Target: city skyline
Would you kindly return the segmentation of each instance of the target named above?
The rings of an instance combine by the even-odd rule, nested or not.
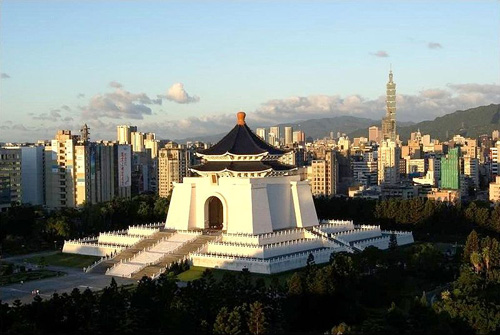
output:
[[[350,115],[380,119],[384,114],[386,78],[391,62],[398,87],[398,121],[420,121],[454,111],[500,101],[498,17],[488,14],[500,10],[498,2],[427,3],[357,2],[296,3],[286,7],[279,3],[143,3],[25,2],[3,1],[1,10],[2,76],[0,91],[0,141],[33,141],[52,138],[57,129],[79,129],[84,122],[90,125],[92,139],[113,139],[118,124],[133,124],[162,138],[176,139],[220,133],[232,124],[234,111],[243,109],[253,117],[254,127],[314,118]],[[137,26],[126,22],[141,22]]]

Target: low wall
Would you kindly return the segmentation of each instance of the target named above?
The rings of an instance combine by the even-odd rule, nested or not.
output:
[[[307,231],[303,229],[299,228],[300,229],[295,229],[276,231],[276,232],[257,235],[243,234],[222,234],[222,242],[249,244],[262,245],[278,243],[287,241],[296,240],[304,238]]]
[[[381,237],[382,233],[379,227],[376,227],[372,228],[362,228],[333,234],[333,236],[341,239],[344,241],[348,242],[352,242],[358,240],[366,239],[370,238]]]
[[[122,251],[124,249],[122,246],[114,245],[103,245],[92,243],[67,242],[66,242],[65,243],[62,252],[64,253],[68,253],[85,255],[96,256],[100,256],[100,257],[113,254],[113,253]]]
[[[130,235],[115,234],[111,233],[101,233],[98,239],[98,243],[114,244],[118,245],[129,246],[133,245],[138,242],[145,237],[142,236]]]
[[[293,253],[306,251],[323,247],[323,242],[319,239],[302,239],[288,242],[284,242],[273,244],[265,245],[239,244],[219,242],[209,242],[208,244],[207,253],[216,254],[221,254],[245,257],[258,258],[268,258],[280,256]]]
[[[194,266],[198,266],[236,271],[240,271],[245,268],[253,273],[270,274],[282,272],[304,267],[306,265],[309,254],[306,252],[301,254],[292,256],[286,256],[271,260],[246,259],[237,257],[196,254],[192,256],[192,261]],[[328,262],[332,251],[330,250],[322,250],[320,251],[312,252],[315,258],[315,263],[319,264]]]
[[[138,226],[130,226],[128,230],[128,234],[130,235],[143,236],[150,236],[154,234],[159,231],[160,231],[160,228],[156,227]]]

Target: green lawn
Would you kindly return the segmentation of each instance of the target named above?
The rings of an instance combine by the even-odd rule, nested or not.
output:
[[[57,276],[64,275],[64,273],[55,271],[43,270],[35,270],[31,271],[19,272],[14,274],[8,275],[4,275],[0,276],[0,286],[8,285],[10,284],[30,281],[48,278]]]
[[[191,266],[190,269],[178,275],[177,278],[181,281],[187,282],[195,280],[201,278],[202,274],[208,268],[195,266]],[[251,275],[254,280],[261,278],[265,281],[266,285],[270,284],[272,279],[276,277],[282,283],[286,283],[290,278],[296,270],[285,272],[277,274],[270,275],[262,274],[258,274],[252,273]],[[221,280],[225,272],[237,273],[232,271],[216,269],[212,269],[214,278],[217,280]]]
[[[43,264],[48,265],[68,267],[81,268],[86,267],[92,264],[101,257],[83,255],[62,253],[55,254],[43,257],[37,257],[29,258],[27,261],[34,264]]]

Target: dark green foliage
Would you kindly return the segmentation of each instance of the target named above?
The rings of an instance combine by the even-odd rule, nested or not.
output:
[[[351,219],[360,224],[379,224],[385,229],[412,230],[417,240],[434,241],[444,241],[448,242],[463,241],[474,226],[478,231],[485,232],[500,233],[500,206],[490,210],[488,203],[476,201],[466,205],[450,204],[417,198],[408,200],[392,199],[378,201],[362,199],[342,198],[333,198],[319,197],[314,200],[319,219]]]
[[[64,240],[98,234],[99,232],[106,231],[124,229],[131,225],[165,221],[169,203],[168,199],[152,195],[140,195],[130,199],[116,198],[111,201],[93,205],[87,204],[78,209],[71,209],[65,208],[49,212],[40,207],[26,205],[20,206],[14,206],[5,213],[0,213],[0,238],[2,242],[3,253],[26,253],[46,249],[54,249],[54,245],[61,247]]]

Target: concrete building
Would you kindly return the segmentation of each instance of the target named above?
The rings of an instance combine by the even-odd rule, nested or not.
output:
[[[353,176],[354,180],[357,184],[362,185],[366,188],[373,186],[378,184],[378,163],[375,157],[374,152],[368,152],[363,154],[363,159],[358,161],[353,161],[352,164]]]
[[[494,182],[491,182],[489,185],[489,200],[493,202],[500,202],[500,176],[496,176]]]
[[[477,189],[479,189],[480,184],[479,179],[479,160],[468,155],[468,154],[463,157],[463,174],[468,177],[469,177],[473,187]]]
[[[293,134],[293,143],[299,144],[300,145],[304,145],[305,143],[305,138],[306,140],[305,134],[303,131],[299,130],[300,131],[294,131]]]
[[[137,126],[120,125],[118,126],[117,127],[117,138],[118,144],[131,144],[131,132],[137,132]]]
[[[325,153],[325,160],[313,160],[307,170],[307,176],[311,187],[311,191],[314,196],[334,196],[337,192],[338,180],[339,172],[338,163],[335,151],[329,151]]]
[[[379,127],[375,126],[370,126],[368,130],[369,134],[368,140],[371,142],[375,142],[378,143],[379,141]]]
[[[166,146],[159,151],[159,197],[167,197],[171,195],[173,189],[174,183],[182,183],[184,178],[187,176],[187,153],[186,149],[174,142],[169,142]]]
[[[287,147],[293,147],[293,128],[291,127],[285,127],[285,135],[284,140],[285,138],[284,145]]]
[[[50,145],[45,147],[45,196],[46,206],[50,208],[76,207],[76,185],[75,152],[76,138],[72,135],[70,130],[59,130],[56,135],[55,139],[51,140]]]
[[[20,147],[5,147],[0,149],[0,211],[3,211],[10,207],[12,203],[22,204],[22,187],[21,180],[22,172],[21,170],[22,154]]]
[[[397,184],[400,180],[400,158],[401,154],[400,149],[394,141],[388,140],[383,140],[380,145],[378,149],[378,184]]]
[[[145,152],[145,148],[144,141],[145,135],[144,133],[135,131],[130,133],[131,139],[132,151],[135,152]]]
[[[281,136],[280,131],[280,127],[278,126],[272,126],[274,127],[270,127],[269,135],[268,135],[270,139],[273,138],[273,142],[269,142],[271,145],[279,147],[280,145]]]
[[[256,131],[256,135],[260,137],[262,140],[267,141],[267,129],[265,128],[257,128]]]

